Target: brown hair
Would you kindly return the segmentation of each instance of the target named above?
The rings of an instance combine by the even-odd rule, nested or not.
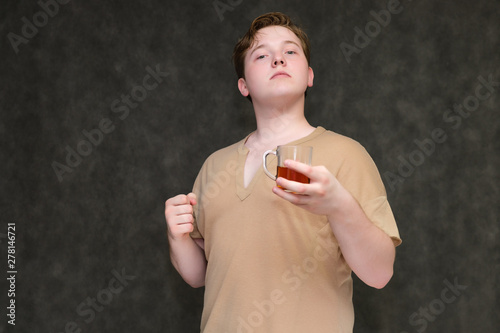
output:
[[[270,12],[257,17],[252,23],[248,31],[238,42],[235,46],[233,52],[233,61],[238,78],[245,78],[244,71],[245,69],[244,62],[247,51],[252,47],[255,42],[257,32],[261,29],[270,26],[280,26],[285,27],[292,31],[299,39],[306,58],[309,65],[310,61],[310,42],[305,32],[300,27],[293,23],[290,17],[280,12]]]

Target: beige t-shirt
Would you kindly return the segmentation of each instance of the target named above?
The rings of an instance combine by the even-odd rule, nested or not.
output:
[[[351,270],[344,259],[326,216],[315,215],[284,200],[272,193],[274,181],[264,175],[262,165],[246,189],[243,184],[245,162],[248,150],[244,144],[246,139],[213,153],[205,162],[195,182],[193,190],[199,199],[195,208],[195,230],[190,236],[194,238],[204,237],[207,266],[204,306],[200,331],[207,333],[262,332],[289,333],[313,332],[317,333],[352,332],[354,321]],[[395,220],[387,200],[385,190],[376,166],[364,148],[352,139],[318,127],[312,134],[289,144],[313,146],[312,165],[324,165],[357,200],[370,220],[390,236],[397,247],[401,242]],[[271,170],[276,170],[276,158],[270,154],[267,167]]]

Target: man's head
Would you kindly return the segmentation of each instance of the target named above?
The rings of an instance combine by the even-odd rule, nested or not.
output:
[[[233,61],[238,78],[245,78],[245,57],[249,49],[253,46],[256,41],[256,36],[258,31],[263,28],[271,26],[280,26],[285,27],[293,32],[299,39],[304,53],[307,59],[308,63],[310,63],[310,42],[305,32],[291,21],[290,17],[284,14],[277,12],[272,12],[260,16],[255,19],[247,32],[238,42],[235,46],[233,53]]]
[[[276,51],[275,46],[267,43],[275,43],[271,35],[279,35],[278,39],[283,38],[282,43],[287,44],[294,43],[299,49],[294,50],[289,48],[280,49],[279,52],[283,52],[282,66],[287,66],[288,63],[292,66],[291,70],[296,67],[297,57],[301,57],[304,61],[305,69],[309,68],[308,71],[307,86],[311,87],[313,75],[312,70],[309,66],[310,62],[310,45],[309,40],[306,34],[303,30],[293,23],[291,19],[287,15],[277,12],[272,12],[260,16],[255,19],[250,26],[250,28],[234,47],[233,56],[233,60],[238,78],[238,87],[243,96],[247,96],[250,101],[253,102],[248,84],[248,80],[255,81],[255,76],[259,77],[265,69],[265,64],[259,60],[258,67],[256,60],[252,59],[256,50],[263,48],[268,50],[260,52],[265,54],[257,57],[264,58],[275,61],[276,57],[272,54]],[[254,84],[254,89],[259,86]],[[294,78],[299,79],[300,75]],[[287,62],[287,57],[291,61]],[[289,56],[290,52],[294,55]]]

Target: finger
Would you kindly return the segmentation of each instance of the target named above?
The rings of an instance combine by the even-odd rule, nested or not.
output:
[[[278,185],[287,190],[298,194],[302,194],[303,195],[308,193],[308,190],[309,184],[299,183],[301,182],[292,181],[282,177],[278,177],[276,181],[277,185]]]
[[[194,226],[191,224],[180,224],[176,226],[175,226],[174,230],[170,230],[171,233],[173,234],[177,234],[181,235],[183,234],[190,233],[194,230]]]
[[[191,215],[193,214],[193,206],[192,206],[189,204],[183,204],[185,205],[180,205],[173,207],[173,213],[176,215],[182,215],[186,214]]]
[[[177,225],[189,224],[193,224],[194,222],[194,218],[192,214],[183,214],[177,216]]]
[[[307,196],[286,191],[284,189],[277,187],[279,186],[274,186],[276,187],[273,187],[273,192],[280,197],[296,205],[307,205],[309,201],[310,197]]]
[[[187,195],[187,196],[189,200],[191,205],[196,205],[197,203],[197,197],[195,193],[192,192]]]
[[[167,220],[171,220],[176,218],[176,216],[185,214],[189,215],[193,215],[193,210],[192,205],[189,204],[189,199],[184,195],[181,195],[168,199],[165,205],[165,216]]]
[[[184,224],[180,226],[179,225],[180,232],[185,233],[189,233],[193,232],[194,228],[195,227],[191,224]]]
[[[314,175],[313,171],[313,167],[304,163],[298,161],[292,160],[285,160],[284,163],[285,167],[301,173],[310,179],[312,179]]]
[[[189,201],[189,197],[183,194],[180,194],[176,196],[168,199],[165,204],[167,206],[175,206],[187,204],[191,203]]]

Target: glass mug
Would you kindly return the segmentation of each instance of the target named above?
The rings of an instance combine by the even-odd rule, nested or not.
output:
[[[263,167],[267,176],[274,180],[280,177],[290,180],[303,183],[309,183],[310,179],[301,173],[289,169],[284,166],[284,160],[294,160],[311,166],[312,156],[312,147],[308,146],[292,146],[284,145],[282,146],[278,146],[276,150],[267,150],[263,155]],[[277,156],[277,168],[276,175],[274,175],[267,169],[267,156],[270,154]]]

